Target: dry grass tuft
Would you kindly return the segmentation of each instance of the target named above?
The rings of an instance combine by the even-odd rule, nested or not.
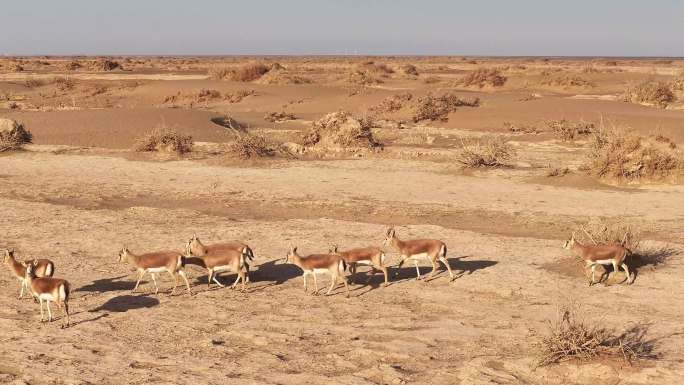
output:
[[[406,63],[408,64],[404,64],[399,67],[400,71],[405,75],[412,76],[419,76],[419,72],[416,66],[412,64]]]
[[[82,66],[79,62],[75,61],[70,61],[64,65],[64,69],[70,71],[75,71],[81,68],[82,68]]]
[[[271,69],[268,73],[258,79],[256,82],[260,84],[270,84],[283,85],[290,84],[295,85],[308,84],[312,84],[313,80],[309,78],[293,74],[288,73],[283,70],[277,70]]]
[[[651,81],[652,82],[647,82],[628,88],[623,96],[623,101],[640,104],[651,105],[661,108],[665,108],[670,104],[676,101],[677,99],[670,85],[666,83]]]
[[[575,303],[558,307],[556,319],[548,321],[548,335],[541,339],[538,365],[541,366],[573,360],[587,360],[603,358],[620,358],[630,364],[637,360],[658,358],[653,340],[646,340],[647,326],[642,324],[635,325],[618,335],[612,330],[604,327],[601,322],[589,321],[580,317],[581,310]]]
[[[231,72],[231,69],[227,67],[223,66],[216,66],[212,67],[207,70],[208,74],[211,79],[219,80],[223,80],[228,78]]]
[[[615,128],[601,128],[594,133],[592,138],[587,162],[583,165],[583,169],[596,176],[603,178],[614,178],[620,180],[661,180],[673,176],[680,176],[684,170],[684,158],[678,148],[673,148],[668,142],[641,137],[634,133],[626,130],[614,127]]]
[[[274,156],[277,153],[275,149],[263,136],[251,134],[243,134],[237,136],[235,142],[230,145],[231,152],[242,159],[270,157]]]
[[[314,122],[310,131],[306,133],[303,139],[303,144],[308,146],[319,145],[330,147],[355,148],[375,148],[381,146],[375,139],[371,130],[373,124],[367,119],[361,119],[353,117],[350,113],[343,111],[330,113]]]
[[[561,87],[567,88],[572,87],[593,87],[594,83],[580,76],[576,75],[566,74],[555,76],[547,76],[546,74],[540,83],[541,85]]]
[[[504,138],[499,137],[482,140],[478,140],[468,143],[462,142],[460,150],[456,160],[465,168],[494,167],[506,166],[506,161],[513,157],[515,150],[508,144]]]
[[[24,128],[23,124],[17,122],[11,119],[0,118],[0,152],[19,149],[24,145],[32,142],[32,134]]]
[[[464,77],[458,81],[458,84],[468,87],[475,86],[482,88],[486,86],[497,87],[503,86],[507,82],[507,77],[503,75],[499,69],[495,68],[489,68],[481,67],[469,73]]]
[[[595,124],[582,121],[578,122],[571,122],[565,119],[561,119],[559,120],[549,120],[545,122],[546,127],[556,136],[565,141],[571,141],[583,136],[589,135],[595,131]]]
[[[375,114],[392,113],[401,110],[406,104],[412,100],[413,96],[410,92],[403,92],[396,94],[392,95],[385,98],[378,104],[370,108],[370,111]]]
[[[248,82],[256,80],[260,78],[271,70],[267,65],[260,63],[249,63],[243,65],[232,71],[229,75],[229,79],[233,81]]]
[[[520,124],[509,122],[503,122],[504,129],[512,133],[521,134],[538,134],[542,132],[539,128],[534,125],[528,124]]]
[[[154,151],[161,152],[175,152],[180,155],[192,151],[193,142],[191,136],[183,135],[172,129],[170,129],[164,126],[158,126],[145,135],[136,139],[134,150],[138,152],[150,152]]]
[[[561,177],[566,175],[570,173],[570,169],[567,167],[552,167],[550,165],[545,174],[548,177]]]
[[[283,111],[279,111],[281,112],[272,112],[265,114],[264,119],[265,120],[269,122],[282,122],[292,120],[296,120],[297,118],[295,114]]]
[[[449,113],[456,111],[457,108],[462,106],[475,107],[479,106],[480,102],[479,98],[471,98],[465,99],[452,93],[448,93],[438,96],[431,94],[418,98],[412,109],[414,109],[412,119],[415,122],[426,120],[435,121],[447,121]]]
[[[99,64],[99,66],[100,70],[105,71],[112,71],[118,69],[122,69],[122,66],[118,62],[111,60],[105,59],[107,60],[102,60]]]

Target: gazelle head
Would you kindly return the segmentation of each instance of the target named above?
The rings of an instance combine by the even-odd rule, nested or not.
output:
[[[129,250],[125,245],[119,253],[119,262],[126,262],[128,259],[129,254],[130,256],[130,252]]]
[[[14,259],[14,249],[5,249],[4,252],[3,258],[3,262],[6,263],[11,259]]]
[[[568,250],[572,248],[575,244],[576,242],[575,238],[575,234],[573,232],[570,239],[565,241],[563,248]]]
[[[383,243],[385,245],[390,245],[393,238],[395,238],[395,232],[394,228],[390,227],[392,228],[388,228],[385,235],[385,239]]]
[[[329,249],[329,253],[333,254],[337,254],[338,252],[338,245],[334,244],[332,245],[331,245]]]
[[[203,252],[199,249],[203,246],[200,240],[195,233],[192,237],[186,244],[186,255],[190,256],[191,255],[201,255],[202,253]]]
[[[35,278],[35,274],[34,269],[35,268],[33,263],[28,263],[27,265],[26,263],[25,277],[26,279],[30,279]]]
[[[297,246],[291,246],[286,256],[285,263],[292,263],[294,256],[298,255],[297,254]]]

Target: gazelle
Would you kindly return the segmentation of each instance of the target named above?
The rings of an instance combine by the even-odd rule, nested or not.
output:
[[[629,249],[621,245],[582,245],[576,240],[573,233],[570,239],[565,242],[563,248],[569,250],[581,257],[584,261],[586,266],[591,268],[591,279],[589,286],[595,284],[595,270],[597,265],[612,265],[615,273],[619,272],[618,266],[622,267],[625,271],[627,283],[632,283],[631,276],[625,260],[632,253]]]
[[[346,290],[346,296],[349,297],[349,290],[347,282],[343,272],[346,268],[344,259],[338,254],[329,253],[327,254],[313,254],[302,258],[297,252],[297,246],[291,247],[286,257],[285,263],[290,263],[300,267],[303,271],[302,275],[304,282],[304,291],[307,292],[307,275],[313,276],[315,290],[313,294],[317,294],[318,290],[316,273],[328,273],[331,277],[331,285],[325,295],[329,295],[336,284],[339,277],[342,275],[342,281]]]
[[[119,261],[132,264],[138,270],[138,278],[135,286],[131,292],[135,292],[145,274],[149,272],[152,278],[155,288],[155,294],[158,294],[158,288],[155,275],[157,273],[168,272],[174,279],[174,285],[170,295],[173,295],[178,284],[178,276],[181,276],[185,282],[189,294],[193,295],[184,269],[185,259],[180,253],[172,251],[165,251],[148,253],[137,255],[131,253],[129,249],[125,247],[119,253]]]
[[[235,288],[239,281],[242,280],[242,290],[244,290],[248,278],[249,268],[247,263],[247,259],[254,259],[253,253],[250,247],[240,242],[236,242],[208,245],[204,245],[195,234],[186,244],[186,263],[200,266],[206,268],[208,272],[208,278],[207,285],[210,286],[212,280],[221,287],[226,287],[218,281],[217,277],[218,273],[225,271],[233,271],[237,273],[237,277],[231,288]]]
[[[416,280],[421,280],[420,271],[418,265],[419,260],[424,259],[430,261],[433,268],[428,278],[433,277],[438,266],[437,260],[442,262],[446,267],[452,281],[454,279],[454,275],[446,258],[447,250],[446,244],[440,240],[430,239],[418,239],[403,241],[398,238],[393,228],[389,228],[386,233],[385,244],[391,246],[400,253],[401,260],[397,267],[399,270],[405,261],[413,261],[415,266],[417,275]]]
[[[34,267],[31,263],[26,266],[26,273],[25,278],[28,289],[38,300],[40,304],[41,318],[41,322],[44,322],[44,317],[43,302],[46,302],[48,313],[48,322],[52,322],[52,316],[50,306],[50,302],[55,302],[60,309],[64,304],[64,316],[61,328],[69,327],[69,311],[68,304],[70,292],[70,286],[68,280],[46,277],[36,277]]]
[[[339,251],[337,245],[333,245],[330,249],[330,253],[339,254],[344,260],[349,267],[351,274],[351,279],[352,283],[355,282],[356,269],[357,264],[370,265],[372,269],[371,275],[380,270],[384,275],[384,285],[388,285],[388,273],[387,269],[384,265],[385,255],[381,249],[377,247],[356,248],[345,251]],[[370,274],[367,281],[369,283],[371,276]]]
[[[10,271],[20,282],[21,287],[20,291],[19,298],[23,298],[24,291],[27,287],[26,282],[26,266],[30,264],[34,266],[34,274],[38,277],[52,277],[55,271],[53,262],[47,259],[28,260],[20,262],[16,260],[13,249],[9,250],[5,250],[5,254],[3,257],[3,261],[8,267]]]

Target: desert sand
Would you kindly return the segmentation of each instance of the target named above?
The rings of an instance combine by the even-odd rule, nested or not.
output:
[[[684,279],[684,187],[677,175],[656,179],[622,180],[597,176],[583,169],[591,139],[588,134],[565,142],[544,128],[546,120],[563,120],[624,127],[644,137],[667,137],[673,148],[684,145],[684,91],[675,89],[676,99],[663,106],[624,102],[625,88],[647,81],[684,82],[684,61],[659,59],[379,57],[248,57],[112,58],[123,67],[105,72],[94,58],[33,57],[0,59],[0,117],[21,121],[34,138],[20,150],[0,152],[0,249],[14,248],[19,259],[48,258],[56,262],[56,276],[71,281],[72,327],[61,330],[58,321],[40,324],[38,303],[18,297],[19,283],[0,265],[0,382],[23,384],[146,384],[151,383],[316,384],[676,384],[684,379],[684,300],[680,294]],[[392,282],[385,288],[379,273],[366,284],[363,272],[347,299],[340,285],[331,296],[304,294],[300,269],[283,261],[291,244],[304,253],[326,252],[333,243],[345,248],[382,245],[387,226],[395,226],[399,238],[437,238],[448,244],[448,260],[458,277],[451,282],[445,269],[429,282],[416,281],[413,265],[396,269],[399,254],[385,246]],[[133,268],[116,260],[123,244],[135,252],[181,249],[194,232],[208,243],[242,239],[256,254],[246,292],[206,285],[206,272],[189,265],[187,270],[195,295],[169,295],[172,279],[162,275],[157,296],[148,275],[137,294],[130,292],[136,282]],[[538,367],[540,344],[560,306],[577,303],[583,316],[617,331],[639,330],[655,356],[629,363],[618,357],[574,360]],[[582,262],[561,247],[582,222],[596,218],[629,222],[641,229],[640,253],[653,255],[660,263],[631,263],[635,283],[623,284],[621,273],[590,287]],[[300,139],[318,118],[339,110],[376,120],[371,130],[381,148],[305,147]],[[415,99],[446,93],[479,100],[479,107],[458,107],[443,119],[412,121],[410,107],[377,113],[382,100],[408,91]],[[515,154],[501,167],[464,169],[456,159],[465,140],[505,137]],[[161,125],[193,137],[193,150],[185,154],[133,151],[136,138]],[[243,159],[229,150],[238,133],[217,123],[230,116],[245,130],[296,151]],[[281,65],[253,82],[214,78],[216,70],[256,62]],[[503,85],[465,85],[458,80],[481,67],[498,68],[507,79]],[[389,68],[363,72],[372,79],[358,80],[354,72],[371,61]],[[296,119],[273,123],[263,118],[270,112],[291,112]],[[567,168],[567,174],[549,176],[550,168]],[[510,130],[511,126],[541,128],[539,132]],[[407,64],[415,65],[418,75],[401,70]],[[231,283],[235,274],[225,273],[220,279]]]

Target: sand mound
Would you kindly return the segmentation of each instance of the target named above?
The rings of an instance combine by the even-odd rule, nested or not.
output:
[[[19,148],[24,144],[31,143],[32,137],[31,133],[25,129],[23,125],[11,119],[0,118],[0,152]]]
[[[341,111],[328,114],[322,118],[314,122],[312,128],[304,137],[304,144],[308,146],[315,146],[353,148],[374,148],[380,145],[374,138],[371,129],[371,125],[369,122],[355,118],[348,112]]]
[[[278,85],[295,84],[310,84],[314,82],[311,79],[297,75],[289,73],[281,69],[273,69],[267,73],[254,82],[260,84],[274,84]]]

